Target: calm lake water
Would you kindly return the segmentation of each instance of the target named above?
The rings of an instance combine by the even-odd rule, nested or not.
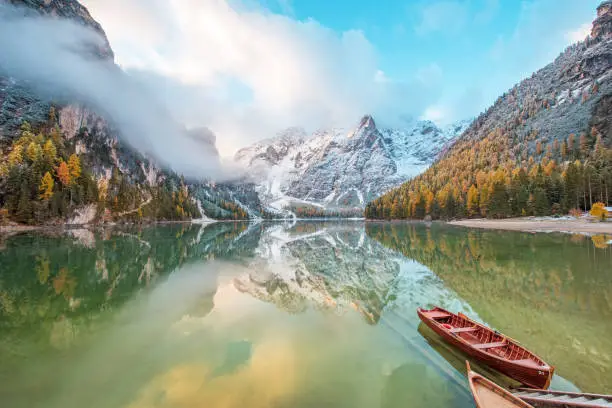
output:
[[[467,314],[518,340],[558,368],[551,388],[612,394],[612,253],[611,238],[473,230],[436,224],[337,223],[179,225],[97,231],[76,230],[65,233],[32,233],[0,238],[0,403],[6,408],[70,407],[180,407],[473,407],[464,374],[465,356],[446,346],[417,319],[415,307],[437,305]],[[505,385],[509,379],[487,373]]]

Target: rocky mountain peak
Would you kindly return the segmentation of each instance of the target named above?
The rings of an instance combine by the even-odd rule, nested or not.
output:
[[[594,20],[591,33],[591,39],[598,41],[605,41],[612,38],[612,0],[606,0],[599,5],[597,9],[597,18]]]
[[[396,185],[424,171],[447,143],[465,130],[467,124],[457,124],[445,129],[438,128],[434,123],[423,121],[406,122],[404,128],[377,127],[372,115],[364,115],[348,133],[342,129],[322,129],[310,135],[301,135],[296,139],[293,131],[289,132],[293,137],[287,138],[287,132],[281,132],[274,138],[259,142],[238,152],[235,157],[236,161],[246,167],[251,175],[263,202],[279,210],[289,207],[307,206],[333,208],[361,207],[368,201]]]
[[[360,121],[358,126],[353,131],[348,134],[348,138],[360,138],[364,136],[372,135],[377,129],[374,119],[371,115],[367,114],[362,117]]]
[[[90,28],[97,32],[101,36],[104,41],[104,45],[94,50],[94,54],[104,59],[114,60],[114,54],[102,26],[92,17],[86,7],[81,4],[76,0],[6,0],[8,3],[21,8],[26,15],[33,13],[54,18],[68,19]]]
[[[367,128],[368,130],[372,130],[376,128],[376,125],[372,116],[368,114],[369,115],[366,115],[361,119],[359,127],[362,128]]]

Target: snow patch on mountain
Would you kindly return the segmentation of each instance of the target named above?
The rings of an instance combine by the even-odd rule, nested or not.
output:
[[[335,128],[320,130],[310,134],[299,128],[290,128],[280,133],[276,137],[262,141],[238,151],[234,160],[246,168],[263,202],[270,207],[281,210],[294,206],[306,205],[329,208],[348,207],[364,207],[366,203],[393,187],[423,172],[450,141],[461,134],[469,126],[469,121],[463,121],[441,129],[430,121],[412,121],[401,129],[377,127],[371,115],[365,115],[354,129],[348,130]]]

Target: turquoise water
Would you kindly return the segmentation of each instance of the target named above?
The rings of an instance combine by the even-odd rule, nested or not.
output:
[[[414,309],[419,305],[439,305],[468,314],[517,339],[558,368],[553,387],[612,393],[612,249],[600,239],[578,236],[475,231],[434,224],[369,224],[341,223],[170,225],[137,229],[77,230],[64,233],[32,233],[0,237],[0,397],[3,407],[419,407],[473,407],[463,372],[464,356],[450,349],[418,322]],[[488,373],[502,383],[507,379]]]

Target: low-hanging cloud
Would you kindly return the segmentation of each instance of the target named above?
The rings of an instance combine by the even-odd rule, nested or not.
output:
[[[50,97],[61,97],[66,100],[77,100],[94,107],[107,116],[118,129],[126,141],[141,151],[154,157],[158,162],[190,177],[223,177],[223,172],[215,150],[206,145],[206,138],[195,137],[173,118],[164,106],[157,101],[140,83],[117,67],[112,61],[93,55],[92,51],[106,46],[105,40],[95,31],[66,19],[60,19],[28,14],[25,10],[0,3],[0,71],[14,78],[27,81],[41,93]]]
[[[435,83],[422,76],[401,82],[388,79],[379,69],[376,50],[360,30],[335,31],[312,19],[298,20],[291,17],[272,13],[249,2],[237,0],[181,0],[82,0],[95,18],[101,22],[117,55],[119,65],[141,81],[153,93],[160,96],[174,115],[189,126],[206,125],[215,132],[221,154],[228,155],[245,145],[273,135],[287,126],[300,126],[309,131],[331,126],[348,127],[355,125],[363,114],[371,113],[384,123],[392,124],[399,116],[418,116],[438,95]]]

